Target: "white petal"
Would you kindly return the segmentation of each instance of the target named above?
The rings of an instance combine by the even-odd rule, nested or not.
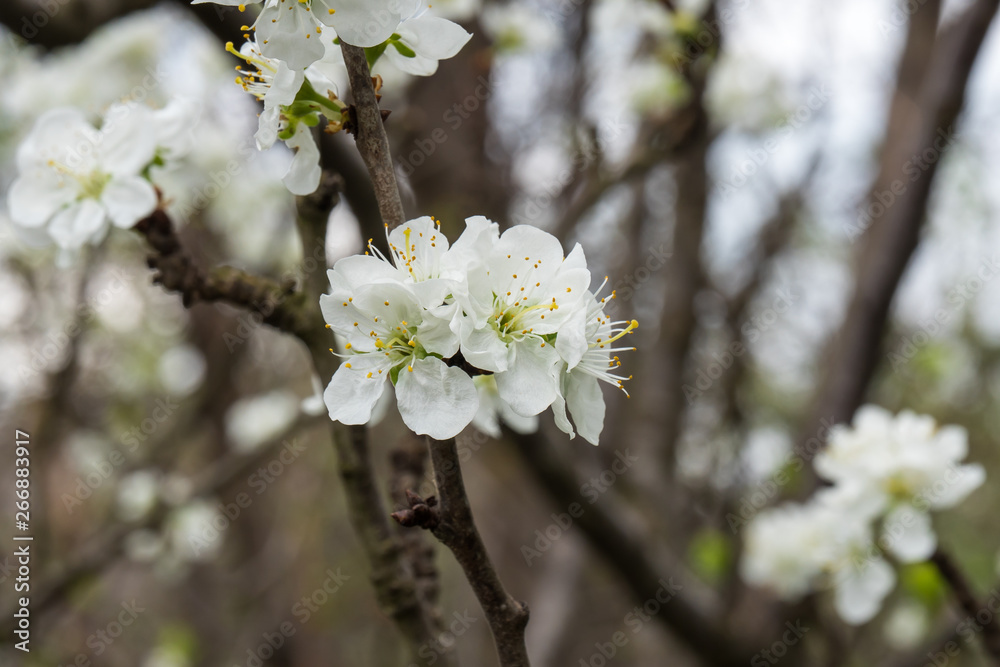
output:
[[[577,430],[582,437],[593,445],[598,445],[599,437],[603,429],[606,408],[602,391],[598,380],[591,375],[582,373],[571,373],[567,383],[567,393],[566,400]]]
[[[414,50],[418,55],[435,61],[450,58],[456,55],[472,36],[459,25],[446,19],[428,15],[424,15],[404,21],[397,30],[403,42]]]
[[[889,564],[880,559],[875,561],[867,562],[862,570],[851,569],[837,584],[835,595],[835,606],[838,613],[845,622],[852,625],[860,625],[870,620],[879,612],[883,600],[895,584],[895,573]]]
[[[99,151],[102,168],[117,176],[133,176],[138,174],[154,159],[156,148],[156,133],[152,111],[147,105],[133,104],[113,104],[106,113],[104,124],[101,129],[101,140]]]
[[[101,199],[114,225],[121,228],[129,228],[148,215],[156,208],[157,198],[155,190],[148,180],[136,176],[114,178],[105,187],[102,193]]]
[[[394,46],[390,45],[384,52],[384,57],[396,68],[405,73],[415,76],[430,76],[436,73],[439,65],[438,60],[425,57],[418,53],[414,56],[406,56],[400,53]]]
[[[322,172],[319,162],[320,154],[314,138],[311,129],[303,124],[299,124],[294,135],[284,143],[295,152],[293,159],[288,171],[283,179],[283,183],[292,194],[299,195],[307,195],[313,193],[318,187]]]
[[[903,563],[909,563],[925,561],[932,555],[937,545],[936,536],[933,530],[929,514],[918,511],[910,505],[901,505],[890,512],[884,519],[882,534],[882,541],[893,554]]]
[[[260,45],[264,56],[284,62],[292,70],[301,71],[322,58],[326,50],[320,34],[316,33],[317,22],[307,6],[295,0],[289,2],[269,4],[264,7],[255,23],[257,41]]]
[[[968,464],[946,471],[940,480],[929,490],[931,505],[934,509],[944,509],[953,507],[964,500],[970,494],[984,483],[986,476],[985,470],[981,464]]]
[[[377,357],[382,355],[358,355],[348,359],[336,372],[324,393],[324,400],[328,408],[331,419],[346,424],[356,425],[368,423],[372,416],[372,412],[384,390],[388,369],[382,368],[383,372],[379,373],[381,361]],[[347,367],[348,362],[352,367]],[[370,372],[372,377],[367,377]]]
[[[587,308],[578,307],[573,309],[571,315],[559,328],[555,344],[557,351],[566,363],[569,370],[577,366],[588,350],[587,331]]]
[[[106,212],[102,206],[92,199],[85,199],[59,212],[52,220],[49,226],[49,231],[53,238],[60,247],[67,249],[73,249],[80,248],[95,236],[103,231],[107,224]]]
[[[459,349],[460,343],[458,337],[451,331],[450,322],[433,316],[427,315],[418,327],[417,338],[424,349],[433,354],[437,354],[444,358],[451,358]]]
[[[201,103],[193,98],[182,98],[178,97],[171,100],[164,108],[153,112],[153,122],[156,130],[158,147],[166,151],[171,157],[176,158],[188,153],[194,145],[196,140],[194,129],[199,121],[201,112]]]
[[[576,435],[573,425],[567,414],[566,402],[562,392],[558,392],[556,397],[551,406],[553,413],[556,426],[563,432],[569,435],[570,439],[574,439]]]
[[[473,331],[464,338],[461,347],[463,355],[468,362],[478,369],[493,372],[507,371],[509,353],[507,345],[501,340],[496,332],[490,327]]]
[[[333,275],[335,274],[345,281],[347,287],[352,291],[369,284],[383,282],[397,282],[400,274],[393,266],[386,262],[370,255],[354,255],[338,260],[329,274],[333,284]]]
[[[38,227],[44,224],[60,209],[76,199],[77,189],[73,180],[62,176],[52,169],[34,169],[12,182],[8,195],[8,205],[11,218],[16,224],[26,227]]]
[[[302,86],[304,79],[304,74],[302,70],[292,70],[284,61],[278,61],[276,71],[264,99],[265,108],[272,108],[284,105],[290,105],[295,99]]]
[[[271,147],[276,141],[280,128],[280,119],[281,111],[279,106],[264,109],[259,116],[258,125],[258,129],[254,136],[258,150],[265,150]]]
[[[376,46],[387,40],[396,30],[401,20],[399,3],[395,0],[313,0],[313,10],[320,21],[334,28],[341,41],[355,46],[366,47]],[[330,13],[330,8],[336,11]]]
[[[411,363],[412,371],[405,367],[400,373],[396,388],[398,408],[405,424],[417,434],[425,434],[439,440],[454,437],[472,421],[478,411],[479,399],[474,383],[467,373],[457,368],[449,367],[441,360],[435,357],[428,357]]]
[[[22,172],[46,165],[49,160],[53,160],[70,169],[89,171],[93,169],[95,149],[99,142],[99,133],[78,108],[57,108],[46,112],[39,117],[29,134],[18,148],[17,157],[18,169]]]
[[[935,444],[942,456],[953,461],[959,461],[967,456],[968,448],[968,432],[964,427],[953,425],[947,425],[940,428],[935,437]]]
[[[558,384],[556,366],[559,357],[551,345],[541,346],[537,339],[530,338],[511,344],[513,353],[508,370],[496,374],[496,378],[499,394],[515,413],[527,417],[539,414],[551,405],[557,397]]]
[[[242,4],[255,4],[260,0],[192,0],[191,4],[200,4],[211,3],[226,6],[238,6]]]

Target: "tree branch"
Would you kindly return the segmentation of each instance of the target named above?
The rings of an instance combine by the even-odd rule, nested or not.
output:
[[[895,109],[889,114],[897,123],[889,128],[880,171],[864,210],[873,215],[857,274],[856,285],[845,320],[833,345],[827,375],[818,393],[812,414],[801,435],[803,441],[816,432],[822,418],[835,422],[847,422],[861,403],[880,358],[882,335],[894,295],[910,258],[917,247],[935,174],[954,132],[954,124],[962,105],[970,73],[987,31],[1000,4],[1000,0],[977,0],[967,11],[938,36],[931,57],[916,58],[917,66],[927,63],[928,70],[922,77],[904,70],[899,77],[901,86],[915,87],[914,78],[921,82],[913,100],[908,93],[898,97],[893,104],[905,106],[906,110]],[[912,173],[913,160],[928,153],[935,159],[920,162],[926,169],[919,172],[914,181]],[[876,197],[887,191],[897,192],[901,187],[902,191],[887,208]],[[913,27],[910,40],[917,40],[922,32]],[[930,10],[921,9],[913,19],[918,20],[922,12]],[[912,60],[904,59],[904,66]]]
[[[979,619],[983,610],[988,610],[986,606],[981,603],[955,561],[945,552],[938,548],[931,558],[938,570],[951,587],[959,605],[967,616],[973,619]],[[989,622],[982,624],[981,637],[983,645],[989,654],[993,657],[997,664],[1000,664],[1000,625],[998,625],[994,614],[990,614]]]
[[[588,505],[585,512],[575,520],[591,545],[625,581],[636,600],[645,602],[662,586],[661,582],[677,575],[681,567],[676,563],[658,563],[647,551],[647,547],[624,528],[627,523],[618,513],[611,510],[612,496],[606,494],[599,503]],[[694,653],[715,667],[736,667],[748,664],[754,652],[740,637],[732,635],[719,625],[720,611],[708,596],[708,592],[686,578],[682,593],[663,605],[655,617]],[[542,434],[519,435],[505,429],[506,436],[513,442],[527,466],[560,508],[580,500],[580,484],[566,463],[552,451],[551,445]]]
[[[392,514],[403,526],[418,526],[432,530],[433,534],[451,550],[464,572],[486,616],[495,641],[501,667],[529,667],[524,635],[529,616],[527,605],[517,601],[506,591],[491,561],[476,527],[462,477],[455,439],[440,441],[426,438],[431,455],[440,502],[430,499],[424,500],[415,494],[408,494],[412,509]]]
[[[418,654],[422,647],[431,646],[436,635],[433,610],[419,596],[413,569],[389,520],[371,461],[366,426],[345,426],[330,422],[331,436],[335,448],[350,520],[371,565],[371,578],[380,609],[394,620],[406,640],[411,660],[423,665],[424,658]],[[325,195],[322,190],[335,191],[340,180],[326,176],[316,194],[297,199],[297,224],[304,256],[311,256],[318,245],[324,246],[330,210],[337,198]],[[320,322],[299,336],[308,347],[317,371],[325,382],[331,377],[338,367],[337,359],[328,348],[333,339],[324,327],[318,299],[326,290],[327,285],[324,271],[318,271],[310,278],[306,278],[307,306],[313,314],[310,319],[318,318]]]
[[[359,151],[370,173],[383,222],[392,230],[406,220],[399,193],[389,148],[388,139],[384,129],[382,113],[378,105],[378,100],[365,54],[364,49],[344,43],[341,48],[348,71],[350,84],[354,98],[355,122],[354,132]]]

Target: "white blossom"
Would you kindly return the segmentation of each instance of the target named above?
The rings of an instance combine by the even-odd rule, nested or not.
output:
[[[409,8],[410,3],[402,0],[264,0],[263,8],[252,27],[267,57],[284,61],[292,70],[302,70],[324,56],[323,26],[332,27],[341,41],[360,47],[373,47],[387,41],[404,18],[398,7]],[[208,2],[245,9],[246,4],[257,4],[260,0],[193,0],[193,4]]]
[[[578,245],[564,259],[561,243],[552,235],[533,227],[523,225],[510,228],[497,240],[485,261],[469,272],[467,293],[458,297],[464,316],[461,348],[464,358],[475,367],[494,373],[501,398],[518,414],[525,417],[536,415],[552,405],[559,393],[561,359],[556,343],[557,333],[576,327],[572,343],[560,344],[558,349],[581,358],[586,348],[585,321],[577,315],[581,308],[585,309],[590,276],[582,248]]]
[[[16,224],[30,228],[45,228],[52,239],[63,249],[76,249],[86,244],[102,241],[110,224],[127,229],[154,210],[157,204],[157,196],[152,184],[142,174],[156,156],[157,143],[153,110],[141,105],[116,105],[109,109],[104,126],[99,130],[90,123],[81,111],[71,108],[54,109],[43,114],[18,149],[17,164],[20,175],[10,188],[8,201],[11,218]]]
[[[834,606],[845,622],[855,625],[865,623],[877,614],[896,580],[894,571],[883,555],[886,549],[901,563],[924,561],[931,556],[937,545],[929,510],[951,508],[984,482],[985,473],[979,464],[960,464],[967,454],[967,433],[955,425],[938,428],[932,418],[906,411],[895,416],[877,406],[865,406],[855,415],[853,426],[838,425],[832,429],[828,446],[814,459],[817,472],[833,483],[803,505],[787,505],[762,512],[748,526],[741,571],[748,583],[770,587],[783,597],[793,599],[827,585],[835,587]]]
[[[857,484],[872,502],[882,505],[888,513],[884,523],[883,538],[895,556],[905,562],[923,561],[933,553],[936,543],[928,511],[954,507],[984,482],[986,473],[980,464],[961,464],[968,451],[967,432],[959,426],[938,427],[932,417],[905,411],[895,416],[880,407],[868,405],[861,408],[855,416],[853,427],[840,425],[832,429],[829,446],[815,458],[817,473],[831,481]]]
[[[370,255],[342,259],[329,274],[333,292],[321,300],[325,318],[336,335],[343,337],[348,354],[324,395],[332,418],[350,424],[368,423],[388,379],[396,388],[397,402],[405,423],[416,432],[441,438],[453,436],[475,419],[478,428],[489,434],[499,435],[499,419],[524,433],[537,428],[537,415],[556,402],[557,421],[567,424],[567,403],[581,433],[595,445],[603,425],[604,403],[598,384],[601,379],[619,386],[624,377],[616,375],[615,341],[636,327],[634,320],[623,327],[603,315],[603,302],[588,291],[590,276],[582,249],[578,246],[564,259],[561,243],[551,235],[530,226],[515,227],[500,235],[498,225],[480,215],[466,219],[466,230],[451,245],[432,216],[412,220],[387,234],[388,257],[369,243]]]
[[[603,312],[607,298],[598,298],[588,291],[583,306],[576,310],[556,339],[556,348],[563,360],[559,377],[558,393],[553,406],[556,424],[561,430],[574,437],[574,423],[581,436],[592,444],[597,445],[605,417],[605,405],[600,382],[611,384],[627,394],[622,383],[632,377],[619,375],[617,370],[621,365],[620,358],[613,353],[636,350],[630,346],[616,346],[616,342],[639,327],[637,321],[613,321]]]
[[[402,263],[395,267],[384,259],[366,255],[341,259],[329,273],[333,292],[320,300],[324,315],[332,330],[346,339],[347,357],[333,377],[325,393],[325,399],[332,419],[348,424],[367,424],[390,376],[396,388],[397,403],[404,422],[415,432],[441,439],[453,437],[471,422],[478,408],[478,398],[474,384],[467,373],[444,362],[458,351],[459,340],[449,327],[449,322],[432,314],[429,310],[444,303],[450,282],[433,278],[410,284],[404,283],[400,276],[418,271],[412,264],[406,267],[405,258],[428,258],[437,256],[437,244],[444,235],[413,233],[411,226],[403,230]]]
[[[324,116],[330,126],[328,130],[340,129],[342,105],[331,90],[325,96],[318,92],[308,78],[310,72],[315,74],[318,85],[328,84],[327,79],[319,77],[319,71],[313,67],[306,71],[294,70],[285,62],[265,56],[256,40],[250,39],[237,52],[232,43],[227,43],[226,50],[242,59],[253,69],[237,69],[240,73],[235,82],[263,103],[264,109],[260,114],[255,140],[259,150],[270,148],[280,137],[293,152],[293,159],[282,181],[291,193],[298,195],[311,194],[318,187],[322,172],[319,163],[320,153],[311,128],[320,123],[320,116]]]

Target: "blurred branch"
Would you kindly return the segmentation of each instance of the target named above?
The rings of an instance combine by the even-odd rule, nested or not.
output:
[[[421,647],[432,646],[436,634],[432,611],[419,595],[414,573],[386,512],[371,460],[367,429],[363,426],[346,426],[328,422],[345,494],[350,521],[363,547],[372,569],[371,578],[380,609],[394,620],[405,638],[411,659],[419,663],[424,659],[419,654]],[[297,198],[297,224],[304,255],[311,256],[318,244],[324,248],[330,210],[336,202],[336,192],[341,183],[341,179],[325,174],[318,191],[311,196]],[[309,349],[317,372],[326,383],[340,364],[328,348],[333,339],[325,329],[318,299],[327,289],[326,272],[317,270],[306,282],[306,307],[320,320],[301,338]]]
[[[958,603],[962,610],[969,618],[980,619],[982,610],[989,609],[979,601],[971,586],[957,564],[946,552],[939,548],[932,555],[931,559],[944,579],[951,587]],[[1000,625],[996,622],[995,614],[991,613],[987,623],[981,624],[981,637],[983,646],[993,658],[996,664],[1000,664]]]
[[[494,637],[501,667],[529,667],[524,635],[529,616],[528,607],[507,594],[491,561],[476,527],[462,477],[455,438],[443,441],[426,438],[440,498],[439,503],[433,499],[424,500],[414,493],[408,493],[411,508],[391,515],[404,526],[418,526],[430,530],[454,554],[482,607]]]
[[[170,513],[168,508],[161,505],[138,521],[118,524],[89,540],[82,546],[72,550],[72,557],[54,573],[45,575],[32,589],[32,612],[38,614],[59,600],[65,599],[72,588],[108,568],[123,551],[125,539],[133,532],[141,529],[160,530]],[[234,454],[215,462],[194,480],[191,498],[209,498],[224,490],[231,482],[248,476],[279,447],[289,438],[310,427],[323,422],[324,418],[302,416],[283,432],[252,453]],[[13,615],[14,605],[7,605],[3,613],[0,630],[5,638],[11,636],[15,621]]]
[[[906,53],[930,52],[902,59],[898,85],[906,87],[895,98],[889,120],[896,121],[888,129],[879,173],[863,211],[869,213],[884,210],[872,223],[865,240],[856,277],[856,284],[844,323],[832,347],[827,374],[817,394],[811,417],[802,432],[803,440],[816,432],[823,418],[835,423],[848,421],[861,402],[880,359],[881,340],[892,300],[906,267],[917,246],[935,174],[953,136],[955,121],[961,109],[969,76],[1000,0],[976,0],[963,14],[941,31],[931,51],[922,40],[937,21],[936,2],[918,10],[911,22]],[[919,164],[926,168],[913,175],[913,159],[929,153],[936,158]],[[890,191],[896,200],[887,206],[878,199]],[[926,74],[912,70],[926,66]],[[860,231],[867,225],[859,218]]]
[[[607,562],[627,584],[636,600],[643,602],[648,600],[668,581],[681,570],[678,563],[657,563],[647,552],[648,546],[626,531],[627,520],[614,509],[612,492],[608,491],[599,502],[587,506],[586,511],[575,520],[595,550],[602,554]],[[662,606],[654,618],[664,625],[695,654],[714,667],[735,667],[747,664],[754,653],[739,637],[733,635],[720,625],[721,611],[710,597],[710,591],[685,580],[681,593]],[[505,429],[506,434],[543,488],[549,493],[558,507],[564,508],[580,500],[580,483],[570,471],[572,467],[555,453],[551,444],[542,434],[519,435]]]
[[[403,530],[400,537],[404,551],[412,566],[418,595],[424,603],[437,631],[443,630],[441,614],[438,605],[440,590],[440,576],[434,561],[435,553],[434,547],[421,531]],[[407,491],[411,489],[418,489],[425,478],[428,452],[422,437],[407,431],[390,454],[391,473],[390,488],[395,510],[403,509],[408,506]],[[446,660],[453,662],[450,651],[443,656]]]
[[[404,222],[405,218],[383,122],[383,115],[378,105],[378,100],[367,61],[364,49],[344,43],[342,49],[354,99],[354,133],[359,151],[370,173],[383,222],[391,230]]]

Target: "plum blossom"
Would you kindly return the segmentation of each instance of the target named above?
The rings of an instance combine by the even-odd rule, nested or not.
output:
[[[323,314],[331,329],[345,339],[348,354],[328,386],[324,396],[332,419],[347,424],[367,424],[388,380],[395,385],[397,404],[405,424],[416,433],[443,439],[455,436],[472,421],[478,409],[478,396],[471,378],[464,370],[447,365],[444,360],[458,352],[459,341],[449,328],[448,321],[435,317],[429,309],[444,302],[449,282],[436,279],[425,280],[421,290],[400,282],[397,268],[380,258],[365,255],[341,259],[329,273],[333,291],[320,299]],[[436,241],[409,233],[406,254],[411,246],[419,248],[422,254],[432,254]]]
[[[250,28],[254,30],[266,56],[287,63],[292,70],[302,70],[324,57],[323,26],[332,27],[341,41],[360,47],[374,47],[388,40],[404,18],[397,7],[410,4],[396,0],[263,0],[263,6],[254,24]],[[247,4],[258,4],[259,0],[193,0],[192,5],[207,2],[228,6],[237,6],[243,11]]]
[[[792,504],[763,511],[748,527],[741,573],[748,583],[771,588],[781,597],[794,601],[812,590],[827,587],[834,588],[834,605],[838,613],[846,622],[855,625],[867,622],[878,612],[885,597],[893,588],[896,578],[892,567],[881,557],[866,560],[872,532],[869,517],[862,512],[848,511],[840,497],[844,494],[821,494],[806,504]],[[865,567],[856,567],[862,561]]]
[[[887,510],[884,532],[885,541],[894,555],[903,562],[925,561],[933,552],[937,544],[928,511],[954,507],[985,481],[985,471],[980,464],[961,464],[968,451],[968,435],[964,428],[957,426],[938,427],[932,417],[904,411],[895,416],[880,407],[869,405],[861,408],[855,416],[853,427],[839,425],[832,430],[828,447],[816,457],[815,466],[818,473],[828,480],[839,483],[851,482],[860,486],[869,499]]]
[[[153,211],[157,204],[157,195],[145,172],[157,156],[158,141],[154,128],[158,117],[145,105],[118,105],[110,107],[100,130],[95,128],[80,109],[58,108],[44,113],[19,147],[17,157],[19,176],[10,187],[8,203],[11,219],[21,227],[43,229],[63,250],[75,250],[88,243],[99,243],[111,225],[127,229]]]
[[[611,384],[628,394],[623,385],[631,376],[626,377],[616,373],[622,362],[615,352],[636,350],[630,346],[616,346],[617,341],[634,331],[639,326],[636,320],[614,322],[603,312],[607,298],[598,298],[588,291],[585,306],[574,313],[574,321],[569,323],[556,339],[556,348],[563,360],[557,396],[553,406],[557,426],[571,437],[575,436],[573,425],[583,438],[592,444],[597,445],[604,421],[605,407],[600,382]],[[577,339],[581,332],[585,335],[582,343]]]
[[[320,182],[319,150],[310,128],[319,124],[321,116],[327,119],[327,132],[335,132],[341,128],[343,104],[330,89],[325,95],[320,94],[310,80],[310,74],[314,74],[318,86],[328,81],[312,68],[304,71],[291,69],[285,62],[265,56],[256,40],[250,39],[237,52],[231,42],[226,44],[226,50],[245,61],[251,69],[238,68],[239,74],[235,82],[263,103],[264,108],[260,115],[255,140],[259,150],[270,148],[280,137],[293,152],[293,159],[282,181],[291,193],[304,196],[315,191]]]
[[[559,425],[573,435],[566,405],[583,437],[596,444],[603,424],[604,400],[598,384],[601,380],[620,386],[625,378],[614,373],[621,363],[615,355],[615,342],[638,326],[636,322],[613,322],[603,314],[604,302],[589,291],[590,276],[582,249],[577,245],[566,258],[557,238],[533,227],[517,226],[501,235],[497,224],[481,216],[467,218],[465,232],[451,245],[432,216],[412,220],[386,234],[389,250],[385,256],[369,243],[370,255],[341,259],[330,273],[331,293],[320,300],[325,318],[333,332],[344,339],[347,355],[324,394],[332,419],[350,424],[368,423],[388,380],[393,383],[402,420],[413,430],[439,439],[454,436],[474,420],[479,429],[498,436],[500,420],[525,433],[537,428],[537,415],[552,405]]]
[[[578,244],[566,258],[560,243],[554,236],[536,228],[522,225],[509,229],[497,240],[485,261],[469,273],[467,293],[458,297],[464,316],[461,348],[465,359],[477,368],[494,373],[500,397],[518,414],[525,417],[537,415],[553,404],[559,394],[561,353],[582,357],[586,349],[583,318],[573,316],[586,305],[587,291],[591,280],[582,248]],[[556,339],[561,330],[573,341],[557,348]],[[569,332],[574,327],[578,330],[575,335]]]
[[[844,622],[855,625],[867,622],[880,611],[883,600],[895,585],[895,571],[884,557],[883,548],[902,564],[927,560],[938,546],[928,511],[953,507],[981,485],[986,475],[979,464],[960,464],[967,454],[967,433],[956,425],[939,428],[931,417],[906,411],[894,416],[878,406],[865,406],[856,413],[852,426],[838,425],[831,430],[829,446],[815,458],[817,473],[834,483],[802,505],[788,505],[763,511],[748,526],[741,572],[747,582],[768,587],[789,600],[830,585],[835,589],[834,606]]]

